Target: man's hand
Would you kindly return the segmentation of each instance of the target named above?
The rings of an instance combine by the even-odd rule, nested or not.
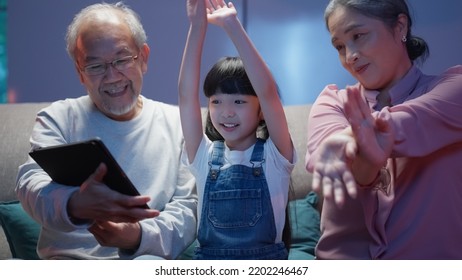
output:
[[[79,190],[72,195],[68,202],[67,208],[69,216],[75,221],[97,221],[102,221],[125,222],[134,223],[147,218],[152,218],[159,215],[159,211],[151,209],[145,209],[141,207],[151,199],[147,196],[133,196],[125,195],[110,189],[102,181],[107,171],[107,167],[102,162],[98,167],[94,173],[82,184]]]
[[[112,247],[116,247],[121,249],[130,250],[137,250],[141,241],[141,228],[139,223],[117,223],[106,221],[96,221],[88,230],[92,233],[101,246]]]

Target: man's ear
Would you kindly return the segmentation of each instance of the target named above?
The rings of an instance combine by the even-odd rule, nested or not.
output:
[[[76,62],[74,65],[76,69],[77,73],[79,77],[79,79],[82,85],[83,83],[84,85],[84,77],[82,73],[82,72]]]
[[[148,61],[150,53],[150,49],[148,45],[146,43],[141,47],[140,54],[140,58],[142,61],[142,70],[143,74],[147,72],[148,66]]]

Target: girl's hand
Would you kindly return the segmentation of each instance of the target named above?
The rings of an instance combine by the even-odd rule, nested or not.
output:
[[[186,6],[187,15],[191,23],[198,23],[202,22],[202,23],[206,24],[206,8],[205,3],[204,1],[208,2],[207,0],[187,0],[187,8]]]
[[[222,27],[228,18],[235,17],[237,16],[237,11],[234,6],[232,2],[227,3],[223,0],[209,0],[211,1],[206,1],[207,5],[207,18],[209,23]]]

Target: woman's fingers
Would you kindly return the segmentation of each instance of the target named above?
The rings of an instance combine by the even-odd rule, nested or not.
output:
[[[312,183],[312,187],[313,191],[318,192],[322,191],[323,197],[329,200],[332,198],[337,206],[341,207],[345,204],[346,195],[350,196],[351,198],[355,198],[357,195],[357,189],[356,182],[353,176],[347,169],[338,170],[335,174],[330,172],[325,169],[322,171],[318,170],[313,173]]]
[[[342,207],[345,201],[344,184],[340,179],[335,178],[333,182],[333,188],[334,200],[337,206]]]
[[[352,173],[350,172],[344,172],[342,176],[345,187],[348,194],[351,198],[356,198],[357,194],[357,186],[356,181]]]

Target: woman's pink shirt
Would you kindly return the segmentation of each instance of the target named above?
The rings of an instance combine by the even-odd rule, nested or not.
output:
[[[387,167],[391,175],[391,182],[387,193],[373,188],[361,188],[356,199],[348,198],[344,206],[340,208],[330,201],[325,200],[323,204],[321,226],[322,234],[316,249],[317,258],[322,259],[462,259],[462,66],[458,65],[437,76],[424,75],[417,67],[413,66],[405,77],[394,86],[390,92],[392,107],[382,109],[390,111],[396,134],[392,157],[388,160]],[[329,135],[340,131],[349,125],[343,112],[346,90],[340,90],[334,85],[329,85],[322,92],[314,104],[310,114],[308,125],[308,149],[306,157],[307,170],[311,172],[317,156],[316,151],[322,141]],[[373,112],[377,114],[375,110],[377,91],[368,91],[357,84]]]

